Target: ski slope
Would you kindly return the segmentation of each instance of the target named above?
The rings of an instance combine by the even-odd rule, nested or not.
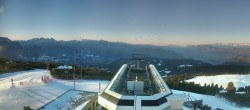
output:
[[[240,87],[242,87],[249,86],[250,84],[250,74],[246,75],[239,75],[233,74],[235,75],[223,75],[207,76],[198,76],[194,78],[187,80],[185,81],[190,82],[194,82],[198,84],[201,84],[203,86],[206,82],[207,86],[209,84],[215,83],[213,84],[218,84],[218,86],[222,85],[225,89],[226,88],[228,83],[231,82],[233,82],[235,87],[236,87],[236,89]]]
[[[24,106],[30,106],[31,108],[36,109],[44,105],[52,100],[56,98],[65,92],[70,89],[73,89],[73,81],[71,80],[63,80],[53,79],[49,80],[47,84],[45,84],[41,81],[41,77],[45,75],[51,77],[47,70],[32,70],[30,71],[24,71],[20,72],[8,73],[0,75],[0,106],[1,110],[19,110],[23,109]],[[99,84],[100,82],[102,86],[101,88],[103,90],[109,82],[110,81],[92,80],[77,80],[76,83],[76,89],[81,90],[87,91],[98,92]],[[15,80],[14,81],[14,85],[12,87],[11,79]],[[22,84],[24,85],[20,85],[20,82],[24,83]]]

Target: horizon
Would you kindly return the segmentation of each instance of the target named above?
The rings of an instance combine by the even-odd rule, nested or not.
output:
[[[0,36],[5,36],[13,40],[26,40],[39,37],[49,38],[53,38],[57,40],[66,40],[64,41],[85,39],[98,40],[103,40],[113,42],[123,42],[131,44],[138,44],[157,45],[161,46],[168,45],[213,44],[217,43],[228,44],[249,44],[250,38],[250,13],[248,13],[250,1],[221,0],[221,1],[212,0],[198,1],[200,0],[180,1],[136,1],[112,1],[106,2],[98,1],[78,1],[70,2],[64,1],[58,2],[57,0],[53,1],[46,0],[40,1],[24,0],[26,1],[16,1],[2,0],[0,3]]]
[[[75,40],[75,39],[70,40],[56,39],[52,38],[40,37],[36,37],[28,39],[12,39],[8,37],[5,37],[13,41],[26,41],[34,39],[52,39],[58,41],[80,41],[84,40],[97,41],[103,41],[115,43],[124,43],[134,45],[145,45],[160,46],[175,46],[184,47],[188,46],[203,45],[223,45],[238,46],[250,46],[250,43],[217,43],[219,42],[215,43],[207,43],[193,44],[189,43],[191,44],[177,44],[179,43],[171,44],[162,45],[148,44],[133,43],[118,41],[112,41],[101,39],[79,39]],[[4,37],[2,36],[0,36],[0,37]]]

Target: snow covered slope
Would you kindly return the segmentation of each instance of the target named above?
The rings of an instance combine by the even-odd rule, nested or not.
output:
[[[45,84],[41,81],[41,77],[45,75],[50,77],[51,78],[50,74],[45,70],[33,70],[31,71],[26,71],[11,73],[4,74],[0,75],[0,108],[3,110],[20,110],[25,106],[29,106],[34,109],[38,108],[49,102],[59,96],[65,92],[70,89],[73,89],[73,81],[69,80],[63,80],[53,79],[49,80],[47,84]],[[90,80],[77,80],[76,83],[76,89],[87,91],[99,92],[98,91],[99,83],[103,84],[102,85],[102,90],[104,89],[109,82],[110,81]],[[12,80],[13,78],[14,85],[12,88],[11,78]],[[19,85],[22,81],[23,85]]]
[[[236,87],[236,89],[240,87],[242,87],[249,86],[250,84],[250,74],[246,75],[223,75],[207,76],[198,76],[194,78],[187,80],[185,81],[190,82],[194,82],[202,85],[203,86],[206,82],[207,86],[209,84],[215,83],[213,84],[218,84],[219,86],[221,85],[225,88],[226,88],[228,83],[231,82],[233,82],[235,87]]]
[[[250,108],[241,108],[235,107],[233,103],[228,102],[226,99],[215,96],[206,95],[193,93],[184,91],[173,90],[171,91],[175,94],[185,94],[190,95],[190,96],[195,98],[197,100],[203,100],[203,104],[206,104],[212,107],[212,109],[221,108],[219,109],[228,110],[250,110]]]

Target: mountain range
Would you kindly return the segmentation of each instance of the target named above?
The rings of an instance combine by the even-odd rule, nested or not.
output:
[[[134,54],[146,54],[147,56],[165,59],[193,59],[202,61],[207,63],[214,64],[250,64],[250,46],[244,45],[237,45],[213,44],[199,45],[177,46],[165,46],[143,45],[131,44],[120,42],[112,42],[101,40],[86,40],[88,39],[80,40],[72,40],[70,41],[56,40],[52,38],[35,38],[28,40],[22,40],[12,41],[6,37],[0,37],[0,56],[16,59],[32,61],[48,61],[66,63],[72,63],[75,57],[75,62],[79,64],[98,63],[104,63],[116,60],[123,58],[130,58]]]
[[[177,52],[167,50],[159,46],[141,45],[134,45],[125,43],[117,42],[111,42],[100,40],[99,41],[95,40],[83,40],[79,41],[75,40],[69,41],[58,41],[53,39],[43,38],[35,38],[30,40],[22,41],[12,41],[7,38],[1,38],[2,43],[0,45],[1,47],[6,48],[0,53],[4,53],[1,55],[5,57],[10,57],[16,59],[26,60],[39,61],[50,61],[67,63],[72,62],[75,57],[77,63],[99,63],[111,61],[116,60],[122,58],[131,58],[132,54],[147,54],[148,56],[160,58],[171,59],[181,59],[185,58],[180,54],[176,53]],[[15,48],[9,48],[11,47],[17,47]],[[14,53],[17,52],[19,53]]]
[[[165,46],[165,49],[174,51],[182,55],[186,58],[189,58],[203,61],[208,63],[217,65],[220,64],[236,64],[235,62],[237,62],[237,64],[248,64],[250,63],[250,54],[250,46],[246,45],[241,45],[223,44],[207,44],[205,45],[189,45],[184,47],[176,46]],[[240,57],[240,59],[236,57]],[[240,56],[245,56],[243,57]]]

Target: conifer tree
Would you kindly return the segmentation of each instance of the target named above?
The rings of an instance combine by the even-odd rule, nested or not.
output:
[[[216,84],[215,87],[215,89],[219,89],[218,84]]]
[[[233,83],[234,82],[229,82],[226,89],[227,91],[227,93],[235,93],[236,91],[236,89]]]
[[[207,86],[206,82],[204,85],[205,89]]]

